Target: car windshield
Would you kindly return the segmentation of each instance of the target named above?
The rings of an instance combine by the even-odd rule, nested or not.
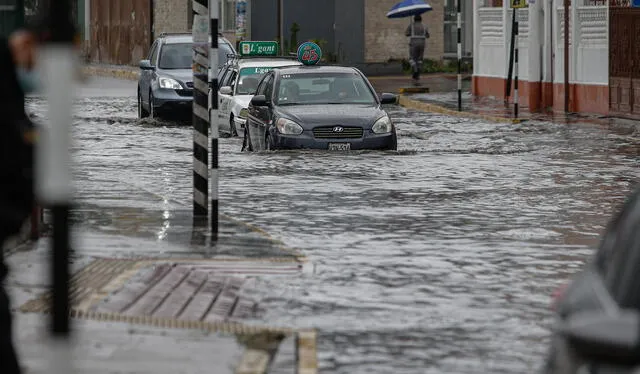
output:
[[[276,105],[338,104],[361,104],[376,105],[377,102],[374,95],[361,75],[355,72],[351,73],[345,73],[328,72],[324,73],[311,73],[291,74],[283,73],[278,83]]]
[[[238,83],[236,89],[236,95],[254,95],[258,85],[260,81],[265,74],[273,69],[275,67],[248,67],[240,69],[238,80]]]
[[[174,44],[165,44],[162,48],[158,66],[162,69],[192,69],[193,53],[193,43],[176,43]],[[233,51],[229,44],[225,43],[219,43],[218,50],[219,62],[219,66],[223,66],[227,62],[229,54],[233,54]]]

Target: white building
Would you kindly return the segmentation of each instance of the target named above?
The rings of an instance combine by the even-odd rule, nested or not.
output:
[[[519,23],[519,95],[521,105],[526,106],[532,111],[549,108],[560,111],[564,109],[564,0],[529,0],[529,7],[517,10],[517,19]],[[569,67],[570,98],[569,111],[605,114],[609,112],[609,14],[607,0],[573,0],[570,8]],[[508,1],[474,0],[474,68],[472,90],[475,96],[505,97],[505,82],[507,77],[513,12]],[[501,5],[491,6],[493,2]]]

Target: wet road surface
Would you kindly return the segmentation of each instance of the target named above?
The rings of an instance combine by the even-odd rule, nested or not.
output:
[[[265,292],[260,304],[268,312],[255,322],[320,329],[318,349],[322,373],[526,373],[538,368],[545,353],[551,314],[549,310],[550,294],[588,259],[609,217],[637,181],[640,144],[636,127],[583,123],[559,125],[537,121],[518,125],[489,123],[414,112],[394,107],[388,109],[398,129],[398,153],[362,152],[343,153],[303,152],[241,153],[241,139],[221,139],[221,211],[262,227],[277,239],[302,250],[316,264],[316,273],[298,278],[264,278],[257,285]],[[136,119],[135,84],[97,79],[78,101],[74,128],[77,196],[81,204],[100,200],[100,191],[132,188],[167,197],[166,204],[176,209],[191,208],[192,160],[192,133],[190,128]],[[118,208],[144,207],[148,202],[123,195],[121,200],[106,202]],[[37,115],[46,109],[38,98],[28,104]]]

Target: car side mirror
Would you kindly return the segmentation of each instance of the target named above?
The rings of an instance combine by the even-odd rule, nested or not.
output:
[[[139,63],[139,65],[140,69],[145,70],[152,70],[155,68],[151,65],[151,61],[149,60],[141,60]]]
[[[636,365],[640,363],[640,313],[633,311],[624,311],[616,315],[606,315],[602,312],[584,312],[572,315],[565,322],[560,325],[559,333],[566,338],[569,345],[578,355],[592,359],[607,362],[631,365]]]
[[[220,88],[220,93],[226,95],[232,95],[233,91],[233,89],[229,86],[224,86]]]
[[[380,96],[381,105],[382,104],[396,104],[398,100],[398,99],[397,95],[389,93],[382,93]]]
[[[263,107],[268,105],[265,95],[256,95],[252,97],[251,102],[252,105],[258,107]]]

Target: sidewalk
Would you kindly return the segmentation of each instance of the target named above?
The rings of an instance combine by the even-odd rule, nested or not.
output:
[[[401,98],[401,102],[404,101],[404,106],[420,110],[432,111],[449,115],[464,117],[486,119],[496,122],[519,123],[530,120],[560,123],[592,123],[607,126],[638,127],[639,121],[632,119],[606,116],[595,114],[552,112],[548,111],[530,113],[528,106],[519,106],[518,117],[515,117],[513,97],[509,98],[509,102],[505,103],[503,98],[487,97],[474,97],[467,91],[462,94],[462,112],[458,112],[458,105],[457,92],[443,92],[411,95]]]
[[[222,215],[219,242],[211,247],[205,229],[194,228],[190,209],[173,202],[158,203],[159,196],[133,188],[128,194],[130,199],[140,201],[145,208],[116,206],[113,202],[120,191],[114,189],[111,193],[101,196],[91,203],[80,200],[72,216],[73,225],[70,290],[71,312],[74,331],[73,354],[76,373],[317,373],[315,330],[295,330],[287,326],[267,326],[261,319],[265,309],[260,300],[269,292],[260,287],[259,279],[265,277],[283,277],[283,288],[287,278],[298,277],[314,268],[302,254],[285,246],[258,228]],[[48,340],[47,326],[51,297],[48,292],[51,238],[46,237],[8,252],[9,275],[7,281],[15,316],[16,344],[27,373],[46,373],[50,371],[49,352],[54,345]]]

